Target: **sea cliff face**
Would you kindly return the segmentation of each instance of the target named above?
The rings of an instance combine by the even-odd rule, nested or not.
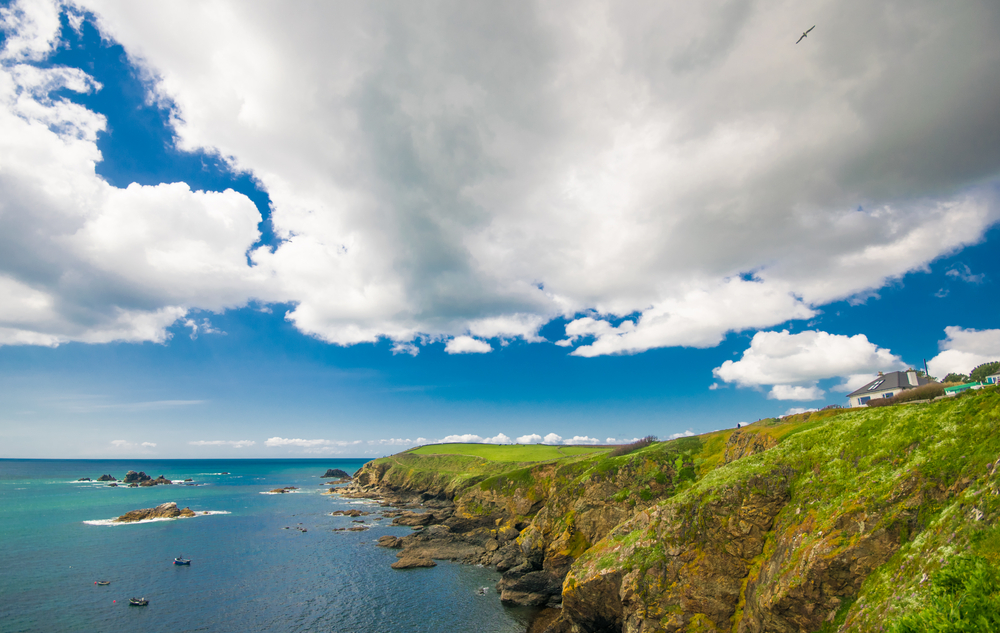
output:
[[[404,453],[368,464],[357,476],[350,494],[379,495],[437,506],[419,533],[403,538],[433,557],[434,543],[455,542],[468,544],[462,555],[439,557],[495,565],[504,575],[498,586],[503,600],[513,604],[561,606],[557,617],[546,619],[546,632],[658,631],[823,632],[880,630],[922,603],[928,579],[959,553],[1000,560],[1000,433],[1000,396],[995,389],[947,401],[864,410],[828,411],[757,423],[737,430],[655,444],[624,456],[589,455],[533,464],[510,464],[454,455],[421,456]],[[405,558],[408,544],[396,543]]]

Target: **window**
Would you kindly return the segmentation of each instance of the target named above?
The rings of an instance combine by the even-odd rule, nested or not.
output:
[[[868,403],[871,399],[871,397],[869,396],[863,396],[865,397],[861,397],[857,400],[859,405],[864,405]]]
[[[870,386],[868,387],[868,391],[872,391],[876,389],[882,384],[884,383],[884,379],[880,379],[874,383]]]
[[[888,392],[883,395],[884,398],[890,398],[894,395],[893,394],[892,392]]]

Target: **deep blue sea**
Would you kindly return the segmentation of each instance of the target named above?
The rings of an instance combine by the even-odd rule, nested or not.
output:
[[[320,494],[326,468],[339,468],[353,473],[365,460],[323,459],[319,460],[0,460],[0,542],[3,564],[0,576],[0,632],[171,632],[336,632],[340,633],[441,632],[523,633],[530,612],[503,607],[493,587],[500,576],[493,570],[441,561],[434,569],[390,570],[396,552],[374,546],[379,535],[406,535],[411,529],[388,525],[391,519],[375,522],[376,513],[363,518],[372,529],[362,532],[334,532],[332,528],[357,526],[350,517],[329,515],[365,502]],[[175,520],[111,525],[102,522],[134,509],[152,507],[168,501],[215,514]],[[129,469],[174,480],[192,479],[194,483],[131,488],[75,481],[82,477],[96,478],[107,472],[121,480]],[[298,491],[282,495],[261,493],[283,486],[298,486]],[[193,561],[190,567],[174,566],[171,560],[180,553]],[[147,597],[147,607],[129,607],[128,597]],[[97,580],[111,580],[110,586],[95,586]]]

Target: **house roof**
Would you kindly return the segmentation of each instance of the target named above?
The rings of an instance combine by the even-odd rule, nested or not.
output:
[[[925,377],[917,376],[918,385],[911,385],[907,377],[907,372],[903,371],[890,372],[880,376],[860,388],[849,394],[847,397],[863,396],[867,393],[877,393],[885,390],[894,389],[907,389],[928,384],[930,381]]]

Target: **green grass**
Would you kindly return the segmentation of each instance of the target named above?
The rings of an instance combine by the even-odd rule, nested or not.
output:
[[[608,452],[609,448],[597,448],[589,446],[512,445],[470,444],[457,444],[442,444],[426,445],[406,452],[412,455],[459,455],[477,457],[496,462],[525,463],[554,460],[566,457],[602,452]]]

